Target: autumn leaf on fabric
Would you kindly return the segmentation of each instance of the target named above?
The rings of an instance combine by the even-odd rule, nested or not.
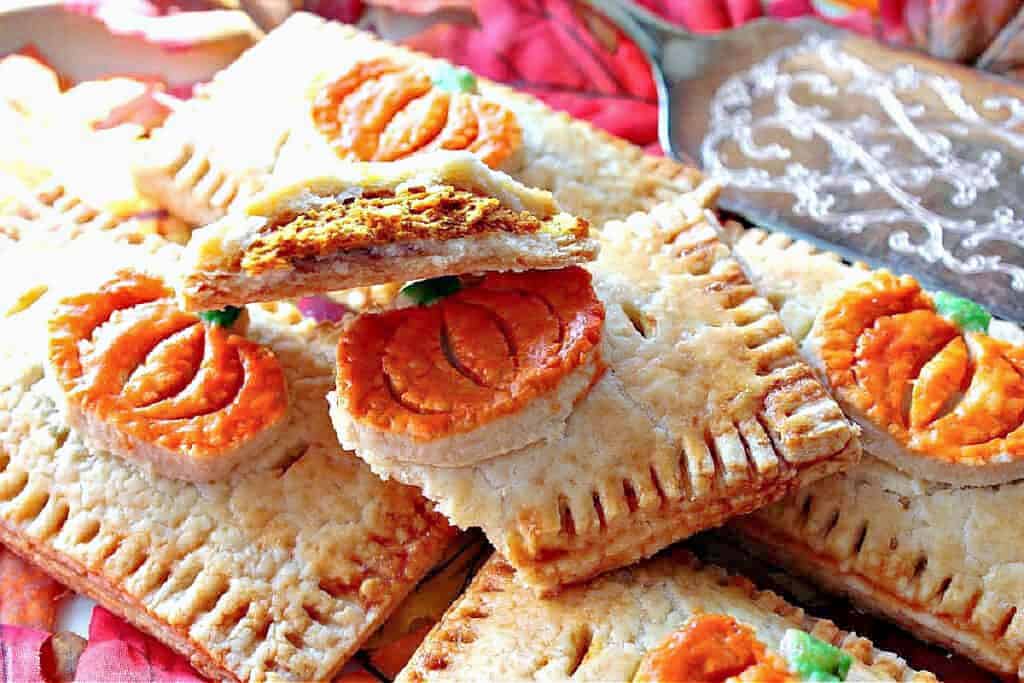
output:
[[[177,654],[158,641],[144,634],[98,605],[93,611],[89,629],[88,645],[79,659],[75,680],[85,683],[100,681],[111,683],[198,683],[204,680],[196,674],[185,658]]]
[[[0,624],[0,683],[24,683],[44,680],[41,668],[40,650],[50,634],[40,630]]]
[[[1019,11],[1022,5],[1021,0],[947,0],[939,3],[934,0],[888,0],[893,7],[887,8],[887,12],[902,14],[913,43],[936,57],[958,61],[972,61],[982,54]]]
[[[68,590],[52,579],[41,570],[0,547],[0,624],[50,631],[54,627],[57,614],[58,601]]]
[[[550,105],[642,145],[657,141],[657,109],[656,94],[649,68],[641,51],[601,16],[583,5],[565,0],[481,0],[475,5],[480,27],[446,25],[435,26],[407,41],[411,46],[467,67],[481,75],[531,93]]]

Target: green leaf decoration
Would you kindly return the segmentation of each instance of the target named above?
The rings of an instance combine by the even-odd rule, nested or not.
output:
[[[409,283],[402,288],[401,293],[419,305],[428,305],[438,300],[458,292],[462,287],[460,279],[456,276],[445,276]]]
[[[228,306],[222,309],[205,311],[198,313],[199,318],[209,324],[225,327],[230,327],[236,322],[243,309],[235,306]]]
[[[448,65],[441,65],[432,76],[432,80],[435,86],[443,90],[451,92],[458,92],[471,93],[476,92],[477,86],[477,81],[475,75],[468,70],[461,68]]]
[[[798,674],[802,681],[813,682],[844,682],[852,664],[851,655],[803,631],[789,628],[784,635],[780,648],[782,654],[787,661],[791,670]]]
[[[992,316],[985,308],[973,301],[945,292],[939,292],[934,295],[933,299],[936,310],[940,315],[949,319],[964,331],[987,332]]]

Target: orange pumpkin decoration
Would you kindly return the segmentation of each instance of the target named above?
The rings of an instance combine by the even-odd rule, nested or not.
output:
[[[73,424],[88,434],[100,434],[98,445],[126,458],[168,458],[178,461],[164,467],[165,473],[191,480],[190,470],[208,474],[225,469],[216,461],[226,460],[257,442],[282,420],[288,407],[284,371],[271,351],[218,325],[205,325],[197,316],[179,311],[168,288],[156,278],[127,271],[97,291],[63,299],[50,322],[49,357],[67,399]]]
[[[750,627],[739,623],[732,616],[717,614],[697,614],[689,619],[680,629],[672,633],[658,646],[647,653],[633,679],[633,683],[724,683],[728,682],[795,683],[798,679],[790,673],[781,657],[769,652]]]
[[[382,430],[404,434],[414,439],[427,440],[454,433],[469,431],[480,425],[513,412],[537,396],[552,390],[565,376],[580,366],[599,343],[605,310],[591,287],[591,275],[579,267],[558,270],[487,274],[479,284],[463,290],[431,306],[401,309],[358,317],[346,330],[338,346],[338,387],[345,395],[351,416]]]
[[[341,158],[362,161],[394,161],[422,151],[435,150],[466,150],[475,154],[493,168],[499,167],[520,145],[522,135],[514,114],[503,106],[471,93],[446,91],[436,87],[427,73],[417,67],[400,65],[385,57],[356,64],[320,90],[313,103],[312,116],[315,126],[329,141]]]
[[[1004,461],[1024,458],[1024,349],[979,332],[963,332],[954,324],[937,313],[933,302],[914,279],[881,272],[849,289],[823,312],[819,322],[820,351],[828,379],[840,399],[868,416],[902,444],[923,455],[955,463],[981,466],[995,460]]]

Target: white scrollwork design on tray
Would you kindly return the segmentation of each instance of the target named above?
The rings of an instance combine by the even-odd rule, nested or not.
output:
[[[940,263],[956,274],[1002,273],[1014,291],[1024,292],[1024,268],[990,249],[997,243],[1011,245],[1024,256],[1024,196],[1016,196],[1024,180],[1024,101],[1011,96],[992,96],[970,103],[957,80],[903,64],[886,73],[843,50],[836,40],[813,35],[724,82],[712,99],[709,131],[701,147],[706,171],[745,192],[793,195],[791,213],[849,236],[884,230],[889,249],[919,257],[929,264]]]

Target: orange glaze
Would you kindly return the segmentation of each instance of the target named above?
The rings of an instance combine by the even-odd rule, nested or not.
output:
[[[422,441],[462,432],[514,412],[534,398],[554,389],[561,380],[586,361],[599,343],[605,310],[591,287],[591,275],[579,267],[558,270],[487,274],[482,281],[433,305],[359,316],[345,331],[338,345],[338,388],[354,419]]]
[[[634,683],[721,683],[737,681],[747,681],[761,683],[785,683],[796,681],[779,656],[767,652],[750,627],[739,623],[732,616],[717,614],[698,614],[693,616],[679,629],[671,634],[659,645],[647,653],[633,679]]]
[[[881,272],[849,290],[821,314],[821,352],[829,382],[842,400],[855,406],[903,444],[928,457],[980,466],[996,457],[1024,458],[1024,349],[977,332],[962,333],[959,328],[936,312],[931,300],[914,279]]]
[[[158,279],[128,271],[96,292],[71,297],[62,301],[50,323],[49,357],[69,402],[128,437],[180,453],[184,457],[215,457],[218,452],[230,451],[280,421],[288,406],[284,373],[272,351],[219,326],[203,324],[198,317],[179,311],[171,297],[171,291]]]
[[[420,151],[442,149],[471,151],[492,167],[499,167],[521,144],[521,131],[512,112],[503,106],[472,93],[448,92],[435,87],[427,73],[415,67],[401,66],[385,57],[356,64],[320,90],[313,104],[312,115],[315,126],[330,142],[340,157],[365,161],[393,161]]]

